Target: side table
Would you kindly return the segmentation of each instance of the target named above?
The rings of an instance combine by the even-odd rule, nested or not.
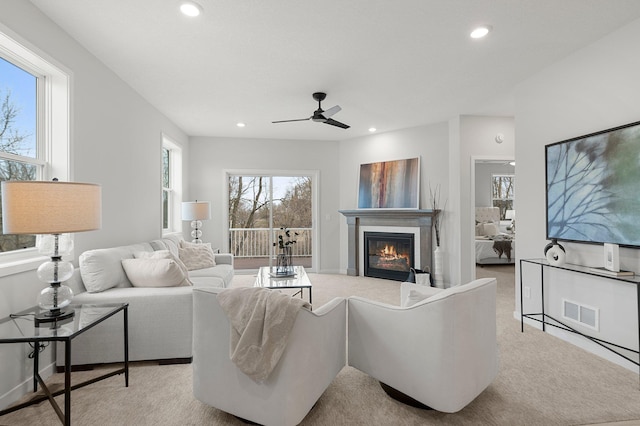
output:
[[[538,322],[542,324],[542,331],[546,332],[546,326],[551,326],[581,336],[636,365],[640,368],[640,276],[632,276],[616,277],[592,272],[589,267],[571,264],[557,265],[552,265],[545,259],[520,259],[520,300],[521,332],[524,332],[524,323],[525,318]],[[545,284],[545,276],[544,272],[545,268],[550,269],[557,269],[604,279],[617,281],[622,284],[635,286],[637,303],[637,319],[636,324],[638,335],[639,350],[627,347],[611,342],[603,340],[582,332],[550,315],[545,310],[545,287],[552,284]],[[523,266],[526,264],[535,265],[539,268],[540,276],[540,300],[541,312],[529,313],[524,313],[523,278]],[[625,350],[638,356],[637,360],[624,354],[619,350]]]
[[[41,310],[36,306],[0,320],[0,344],[13,343],[29,343],[33,345],[33,389],[35,393],[38,389],[38,383],[42,387],[44,394],[27,402],[9,407],[0,412],[0,416],[13,412],[48,399],[59,418],[64,425],[71,425],[71,391],[113,376],[124,373],[125,379],[125,386],[128,387],[129,373],[128,344],[128,303],[115,303],[113,304],[87,304],[68,307],[74,309],[76,315],[65,320],[43,324],[36,326],[34,321],[35,317]],[[110,372],[75,385],[71,385],[71,343],[74,338],[87,331],[121,311],[123,313],[124,358],[122,367]],[[39,373],[39,350],[42,342],[63,342],[65,348],[64,389],[51,393]],[[53,397],[65,393],[65,406],[63,412]]]

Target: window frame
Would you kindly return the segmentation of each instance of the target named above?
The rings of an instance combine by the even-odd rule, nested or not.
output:
[[[70,162],[71,142],[71,94],[72,76],[71,72],[55,62],[37,49],[31,46],[5,27],[0,25],[0,54],[3,58],[37,77],[37,136],[37,165],[41,169],[38,179],[47,180],[56,177],[62,181],[68,181],[72,179]],[[46,257],[42,256],[35,247],[0,253],[0,277],[36,269]],[[13,156],[14,160],[25,161],[22,156]],[[13,157],[9,154],[4,154],[2,158]]]
[[[511,201],[511,210],[515,202],[515,174],[511,173],[492,173],[491,178],[491,183],[490,187],[491,193],[491,205],[496,208],[495,201]],[[494,190],[495,182],[496,178],[500,178],[502,177],[507,177],[511,179],[513,187],[512,192],[512,197],[494,198]],[[505,220],[504,215],[507,209],[503,209],[499,206],[496,207],[500,207],[500,220]]]
[[[182,223],[180,213],[182,198],[182,160],[183,156],[181,146],[170,137],[162,133],[162,144],[160,153],[161,173],[161,197],[160,201],[161,209],[161,221],[162,235],[164,236],[169,234],[182,232]],[[169,188],[164,188],[164,167],[163,154],[164,150],[168,150],[169,154]],[[168,228],[164,228],[165,219],[164,216],[164,205],[163,201],[165,192],[168,194]]]
[[[279,169],[222,169],[222,177],[225,187],[222,201],[223,215],[223,236],[222,252],[230,252],[229,241],[230,220],[229,215],[229,201],[228,184],[230,176],[262,176],[271,178],[280,176],[289,177],[307,176],[311,178],[312,194],[311,204],[312,226],[312,265],[311,269],[306,269],[310,272],[317,272],[321,263],[320,234],[319,223],[317,219],[319,214],[319,194],[320,170]],[[269,227],[273,229],[273,221],[271,216],[269,222]],[[272,192],[268,198],[272,198]],[[270,192],[272,191],[270,184]]]

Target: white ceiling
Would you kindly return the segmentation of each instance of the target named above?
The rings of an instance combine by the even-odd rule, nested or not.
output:
[[[640,0],[392,0],[197,0],[205,10],[199,18],[188,18],[178,13],[179,0],[30,0],[190,136],[221,136],[289,139],[343,140],[365,135],[373,125],[380,132],[438,122],[460,114],[513,115],[513,87],[540,70],[640,16]],[[328,95],[322,105],[325,110],[337,104],[343,109],[332,118],[353,126],[348,130],[309,121],[271,125],[271,121],[309,117],[317,106],[311,95],[314,91],[325,91]],[[467,35],[476,24],[491,24],[494,30],[484,40],[473,40]],[[245,128],[235,127],[238,120],[247,123]]]

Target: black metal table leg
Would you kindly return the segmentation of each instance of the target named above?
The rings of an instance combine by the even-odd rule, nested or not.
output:
[[[34,355],[33,360],[33,370],[34,368],[33,375],[33,393],[37,392],[38,388],[38,383],[37,376],[39,369],[39,342],[34,342],[33,350]]]
[[[524,332],[524,319],[523,290],[523,263],[521,258],[520,263],[520,302],[521,314],[520,313],[521,320],[521,332]]]
[[[541,308],[542,316],[541,314],[542,320],[542,330],[546,332],[546,323],[544,296],[544,269],[541,264],[540,268],[541,290]]]
[[[65,414],[65,426],[70,426],[71,422],[70,417],[71,419],[71,339],[65,340]]]
[[[124,358],[125,380],[125,386],[128,387],[129,381],[129,359],[128,336],[128,307],[129,306],[125,307],[123,312],[124,322]]]

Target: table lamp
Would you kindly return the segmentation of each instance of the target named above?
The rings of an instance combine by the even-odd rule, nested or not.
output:
[[[50,256],[51,260],[44,263],[38,268],[37,273],[39,279],[50,284],[41,293],[38,300],[40,307],[46,311],[36,315],[36,323],[58,321],[74,316],[74,310],[63,311],[70,303],[74,293],[69,287],[61,284],[72,276],[74,269],[72,263],[62,260],[62,255],[72,251],[72,242],[69,236],[64,234],[96,230],[101,228],[101,186],[93,184],[69,182],[59,182],[55,179],[51,181],[5,181],[1,182],[3,234],[40,234],[37,245],[40,253]]]
[[[182,221],[191,221],[191,226],[193,229],[191,233],[192,239],[193,237],[192,243],[202,243],[201,237],[203,232],[199,229],[203,226],[201,220],[208,220],[211,218],[210,209],[210,202],[197,201],[193,202],[182,202]]]

